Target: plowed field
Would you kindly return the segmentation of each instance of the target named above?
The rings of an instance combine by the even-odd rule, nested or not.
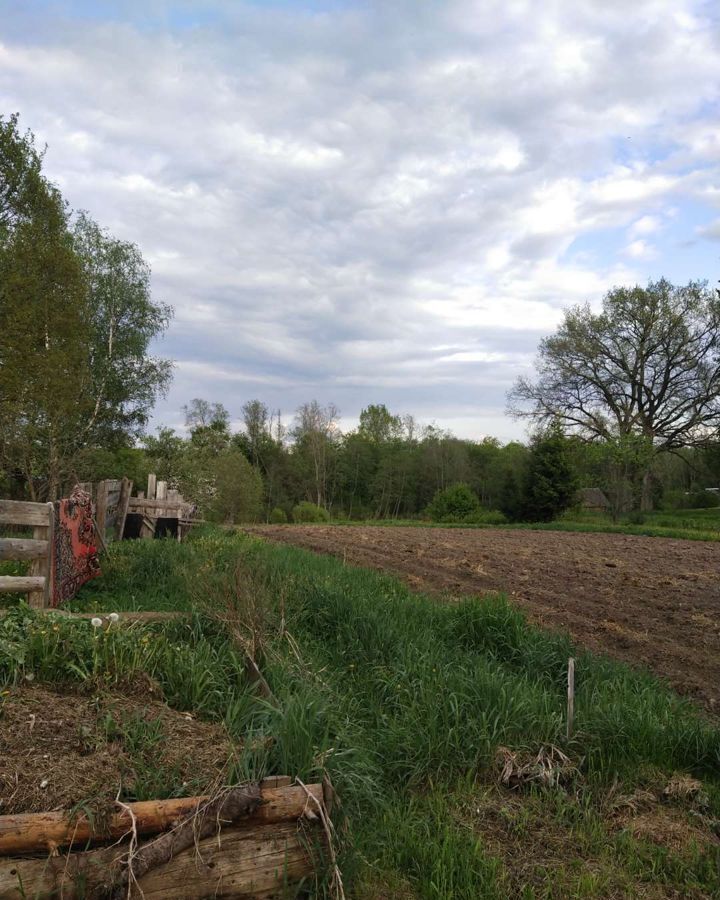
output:
[[[349,563],[397,573],[414,588],[454,597],[503,591],[538,624],[569,631],[580,644],[631,663],[643,665],[669,680],[680,692],[693,697],[717,714],[720,710],[720,543],[594,533],[551,532],[519,530],[306,526],[263,526],[251,530],[267,538],[346,558]]]

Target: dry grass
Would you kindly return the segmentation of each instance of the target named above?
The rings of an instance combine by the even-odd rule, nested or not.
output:
[[[100,694],[68,689],[61,692],[41,685],[25,685],[5,691],[0,709],[0,814],[70,809],[82,803],[99,809],[119,796],[133,799],[144,783],[150,785],[160,770],[173,785],[175,795],[190,794],[211,786],[225,770],[232,748],[224,728],[168,708],[147,685],[133,684],[127,692],[109,691]]]

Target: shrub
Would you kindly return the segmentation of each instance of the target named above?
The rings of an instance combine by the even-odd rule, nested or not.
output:
[[[545,432],[537,436],[532,442],[530,456],[523,486],[521,515],[524,520],[534,522],[549,522],[573,506],[577,489],[577,478],[574,470],[570,443],[563,433],[559,426],[553,425]]]
[[[708,509],[720,506],[720,497],[717,493],[704,490],[699,490],[691,494],[688,498],[690,509]]]
[[[442,522],[463,521],[468,516],[478,513],[480,509],[479,499],[467,484],[459,483],[436,492],[426,511],[430,518],[434,521]]]
[[[307,501],[303,501],[294,507],[292,513],[292,518],[295,523],[307,523],[328,522],[330,518],[329,514],[327,510],[312,503]]]
[[[271,512],[269,518],[269,522],[273,524],[284,524],[288,522],[288,517],[286,512],[283,508],[275,507]]]

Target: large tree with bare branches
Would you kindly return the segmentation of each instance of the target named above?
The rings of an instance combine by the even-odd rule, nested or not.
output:
[[[720,427],[720,297],[703,282],[691,282],[684,286],[674,286],[663,278],[644,287],[614,288],[603,298],[602,311],[594,314],[588,304],[568,310],[558,332],[540,342],[537,379],[520,378],[509,396],[510,412],[542,426],[552,421],[560,423],[565,430],[587,439],[626,443],[630,439],[644,443],[649,451],[645,458],[684,447],[704,445],[716,436]],[[647,482],[647,466],[642,474]]]

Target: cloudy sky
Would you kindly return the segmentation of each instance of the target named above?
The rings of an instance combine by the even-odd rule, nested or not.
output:
[[[530,369],[538,339],[558,325],[564,306],[587,300],[596,304],[610,286],[656,278],[717,280],[720,275],[720,7],[715,0],[387,0],[348,2],[205,0],[200,2],[0,0],[0,112],[16,111],[47,147],[46,169],[74,208],[84,208],[117,236],[137,242],[153,269],[153,295],[174,305],[175,321],[156,350],[177,360],[173,389],[157,410],[156,423],[182,424],[181,406],[195,396],[223,402],[236,417],[244,400],[259,397],[289,417],[307,399],[336,403],[348,428],[364,404],[379,402],[471,437],[520,435],[523,427],[504,417],[505,392],[516,376]]]

